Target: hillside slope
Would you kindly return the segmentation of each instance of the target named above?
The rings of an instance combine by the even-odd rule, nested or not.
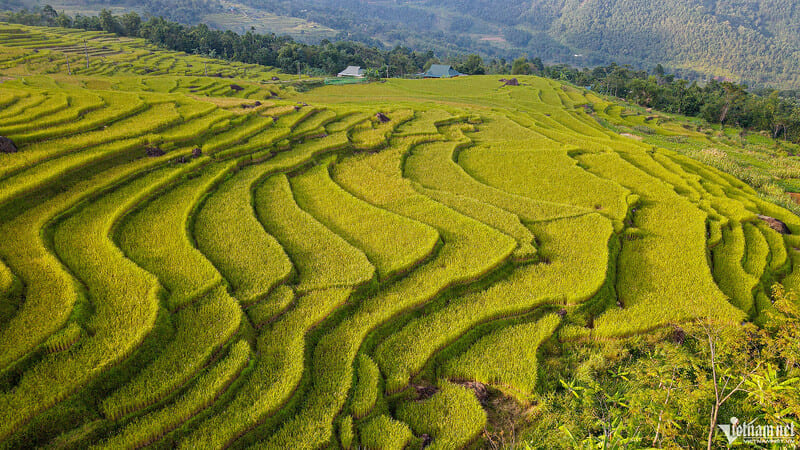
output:
[[[759,321],[775,310],[768,288],[777,280],[795,289],[800,285],[800,218],[735,177],[682,154],[688,150],[740,151],[723,136],[712,136],[678,119],[634,112],[585,90],[529,75],[510,87],[489,76],[325,86],[298,93],[299,84],[273,80],[274,70],[155,49],[138,40],[108,34],[0,24],[0,134],[3,138],[0,170],[0,447],[139,448],[152,444],[155,448],[400,448],[433,442],[434,448],[461,448],[480,438],[496,418],[484,392],[529,408],[564,390],[554,386],[590,372],[568,346],[595,346],[660,337],[702,318],[725,328]],[[556,424],[547,432],[554,443],[565,440]],[[775,231],[763,216],[781,220],[787,228]],[[785,173],[797,174],[796,159],[786,159]],[[712,395],[693,385],[703,403]],[[694,409],[706,417],[707,402]],[[765,156],[761,168],[779,159]]]
[[[118,14],[129,11],[166,17],[187,24],[206,23],[214,27],[244,33],[253,27],[257,32],[287,34],[301,41],[318,42],[323,39],[352,39],[370,44],[401,45],[418,50],[432,49],[442,56],[476,52],[485,56],[512,59],[520,56],[539,57],[549,63],[568,63],[582,67],[614,62],[649,69],[659,64],[688,79],[719,77],[752,85],[794,89],[800,88],[800,77],[795,69],[800,65],[800,2],[796,0],[667,0],[660,2],[638,0],[508,0],[498,9],[496,2],[485,0],[418,0],[411,2],[397,2],[393,0],[300,0],[289,2],[274,0],[193,0],[108,3],[100,0],[52,0],[56,10],[74,14],[97,13],[107,7]],[[40,4],[32,0],[0,0],[0,9],[39,8]]]
[[[796,0],[669,0],[658,2],[639,0],[509,0],[499,9],[496,2],[485,0],[423,0],[410,2],[347,0],[302,0],[291,2],[268,0],[241,0],[248,5],[281,14],[314,20],[356,38],[377,38],[387,43],[408,45],[413,48],[430,46],[445,51],[480,51],[486,54],[511,58],[523,55],[539,56],[550,62],[569,62],[581,67],[613,62],[631,64],[649,69],[660,63],[685,76],[719,76],[753,84],[800,88],[800,77],[795,69],[800,63],[800,3]]]

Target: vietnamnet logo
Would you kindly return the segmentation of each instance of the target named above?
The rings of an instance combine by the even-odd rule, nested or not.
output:
[[[749,422],[743,422],[733,416],[730,420],[730,424],[718,425],[725,435],[730,445],[740,439],[743,443],[762,444],[785,444],[794,445],[797,443],[796,438],[795,422],[791,422],[784,425],[769,425],[755,424],[756,419]]]

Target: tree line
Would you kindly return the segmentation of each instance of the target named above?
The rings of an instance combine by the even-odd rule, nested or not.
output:
[[[564,64],[545,65],[541,58],[518,58],[512,62],[496,58],[486,61],[477,54],[462,55],[439,59],[432,50],[418,51],[399,46],[389,50],[352,41],[323,41],[319,44],[300,43],[287,36],[249,32],[242,34],[211,29],[204,24],[190,26],[151,16],[145,20],[133,11],[117,17],[105,9],[97,16],[69,16],[47,5],[40,10],[11,12],[0,15],[0,20],[31,25],[55,26],[109,32],[122,36],[139,37],[167,49],[278,68],[287,73],[304,73],[316,76],[333,75],[349,65],[356,65],[372,69],[371,73],[396,77],[419,73],[436,63],[449,63],[459,72],[470,75],[491,74],[532,74],[572,83],[599,93],[625,99],[629,102],[667,112],[702,118],[711,123],[768,131],[775,137],[800,142],[800,103],[797,91],[751,91],[743,84],[713,80],[703,84],[688,81],[667,73],[660,63],[650,72],[616,64],[580,69]]]

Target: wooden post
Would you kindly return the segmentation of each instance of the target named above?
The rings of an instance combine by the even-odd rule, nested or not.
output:
[[[84,46],[86,58],[86,68],[88,69],[90,65],[88,50],[87,44],[85,38],[84,41]]]
[[[205,76],[208,76],[207,67],[207,63],[204,62],[204,70]]]
[[[71,75],[71,70],[69,58],[67,54],[65,54],[65,58],[67,65],[68,71],[68,75]]]

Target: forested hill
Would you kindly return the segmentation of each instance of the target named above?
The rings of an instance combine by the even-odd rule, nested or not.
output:
[[[478,51],[490,56],[514,57],[524,54],[542,57],[546,62],[567,62],[585,67],[614,61],[649,68],[661,61],[683,76],[719,76],[756,85],[770,84],[788,88],[800,88],[800,0],[663,0],[656,2],[645,0],[505,0],[500,8],[496,0],[419,0],[411,2],[388,0],[298,0],[290,2],[275,0],[241,0],[247,4],[279,14],[309,19],[347,33],[350,38],[376,38],[390,45],[401,43],[410,47],[431,46],[436,50]]]
[[[98,14],[102,8],[111,8],[117,15],[131,9],[143,15],[151,14],[187,24],[206,23],[215,28],[243,33],[251,28],[260,33],[288,34],[301,41],[317,43],[325,39],[354,41],[390,48],[400,45],[414,50],[431,51],[444,58],[473,53],[492,58],[540,57],[545,63],[567,63],[581,68],[612,63],[629,64],[638,69],[651,69],[659,62],[680,78],[703,79],[714,77],[759,86],[793,89],[800,87],[800,0],[536,0],[292,0],[53,0],[52,6],[69,14]],[[36,0],[0,0],[0,10],[34,9],[43,6]]]

